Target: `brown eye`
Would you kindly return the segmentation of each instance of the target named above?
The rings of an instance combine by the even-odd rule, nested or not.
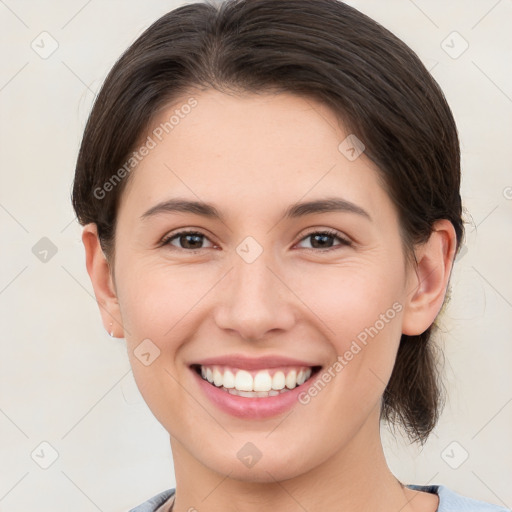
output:
[[[175,233],[168,236],[163,239],[161,245],[164,246],[170,246],[173,248],[187,250],[191,252],[203,249],[205,247],[201,247],[203,240],[201,239],[207,239],[205,235],[199,232],[195,231],[180,231],[182,232]],[[179,245],[177,246],[171,242],[177,240]]]
[[[325,250],[334,249],[336,246],[333,246],[331,239],[336,239],[340,242],[338,246],[352,246],[351,242],[341,236],[341,234],[336,231],[330,230],[325,231],[321,231],[311,232],[301,239],[303,240],[310,239],[312,247],[305,249],[314,250],[314,249]]]

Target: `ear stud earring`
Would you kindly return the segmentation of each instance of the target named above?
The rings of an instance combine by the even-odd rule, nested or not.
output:
[[[114,337],[113,327],[113,323],[111,321],[110,323],[110,333],[109,333],[111,337]]]

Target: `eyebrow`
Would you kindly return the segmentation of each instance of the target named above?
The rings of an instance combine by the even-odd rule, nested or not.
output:
[[[372,221],[370,214],[365,210],[356,204],[344,199],[335,197],[329,197],[327,198],[294,204],[285,210],[283,218],[299,218],[307,215],[331,212],[341,212],[357,214]],[[147,210],[141,217],[142,220],[161,214],[178,212],[185,213],[191,213],[213,219],[217,219],[224,222],[224,217],[212,204],[200,201],[194,201],[178,198],[174,198],[159,203]]]

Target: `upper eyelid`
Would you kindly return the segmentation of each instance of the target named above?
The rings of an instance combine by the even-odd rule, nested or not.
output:
[[[347,245],[352,245],[353,242],[351,238],[341,232],[332,228],[312,228],[311,230],[301,235],[299,239],[296,243],[303,241],[306,238],[314,234],[326,234],[339,239]],[[185,229],[166,235],[162,238],[161,245],[165,245],[172,240],[181,235],[193,234],[202,236],[209,240],[212,244],[217,245],[210,238],[209,236],[204,233],[199,229],[194,229]],[[189,252],[202,250],[206,248],[196,249],[184,250]]]

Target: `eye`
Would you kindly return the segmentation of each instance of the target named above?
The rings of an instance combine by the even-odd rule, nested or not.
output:
[[[325,251],[332,250],[336,248],[336,246],[333,247],[329,240],[334,238],[342,242],[337,246],[352,246],[352,242],[345,238],[338,232],[334,230],[327,230],[323,231],[317,231],[311,232],[301,239],[304,240],[311,239],[313,247],[310,248],[306,247],[306,249],[310,250],[319,249],[320,252]]]
[[[200,247],[203,239],[209,240],[203,233],[191,230],[185,230],[166,236],[161,242],[160,246],[170,246],[177,249],[187,250],[187,252],[195,253],[207,247]],[[312,231],[300,240],[307,240],[308,238],[312,240],[312,247],[305,249],[312,250],[319,249],[320,252],[336,249],[328,239],[336,239],[340,242],[337,246],[352,246],[352,243],[335,230],[326,230],[322,231]],[[177,240],[178,246],[172,243]]]
[[[161,241],[161,246],[171,246],[178,249],[185,249],[189,252],[197,252],[205,247],[199,247],[201,244],[201,238],[207,239],[205,235],[199,232],[195,231],[190,231],[181,231],[167,236]],[[171,242],[177,239],[179,246],[177,247]]]

